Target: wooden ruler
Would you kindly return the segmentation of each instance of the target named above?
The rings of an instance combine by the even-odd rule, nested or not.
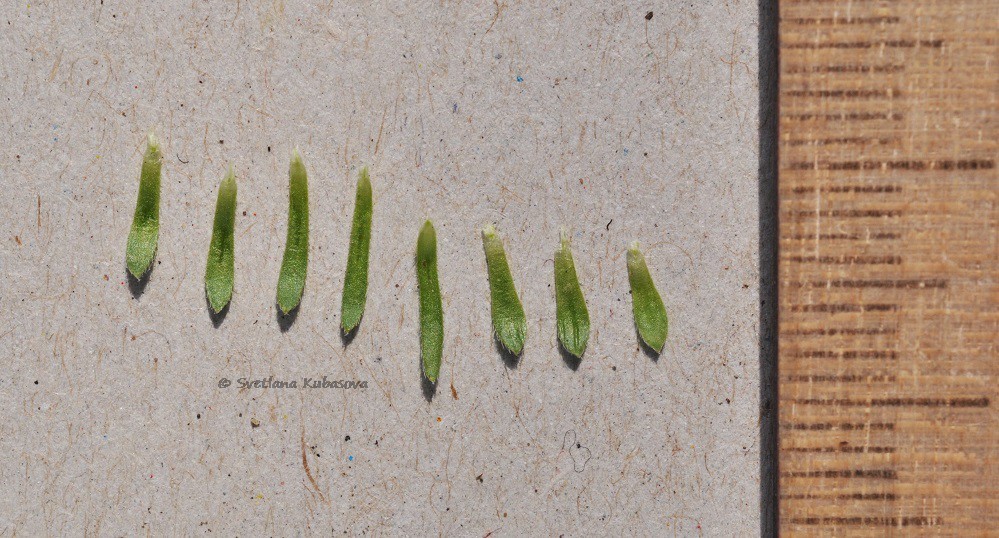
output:
[[[884,535],[999,536],[999,421],[996,376],[999,371],[999,121],[999,0],[780,0],[779,163],[779,525],[783,535]]]

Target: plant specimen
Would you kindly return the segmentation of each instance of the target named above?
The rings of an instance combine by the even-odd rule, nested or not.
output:
[[[668,319],[664,304],[651,276],[644,256],[639,249],[638,241],[631,243],[627,253],[627,266],[632,295],[633,309],[635,322],[639,335],[646,345],[657,353],[662,352],[668,332]]]
[[[220,185],[217,199],[212,237],[209,249],[205,278],[205,288],[209,303],[213,311],[217,314],[228,304],[232,296],[234,281],[234,235],[237,189],[234,167],[230,165],[227,173]]]
[[[150,269],[157,250],[159,227],[159,209],[162,160],[160,150],[160,144],[151,132],[147,139],[147,147],[141,167],[139,190],[133,220],[126,247],[126,266],[134,278],[139,279]]]
[[[416,255],[416,269],[418,281],[421,337],[421,355],[424,375],[431,383],[436,383],[439,373],[442,355],[443,335],[443,322],[442,303],[438,277],[436,233],[431,221],[427,220],[419,232]]]
[[[482,232],[483,246],[485,253],[490,289],[492,322],[496,339],[509,351],[515,355],[520,355],[526,338],[526,316],[516,291],[501,238],[497,234],[493,225],[487,225]]]
[[[570,240],[567,232],[562,230],[560,248],[556,251],[554,261],[556,296],[556,315],[558,339],[565,351],[580,359],[585,351],[588,340],[590,328],[590,320],[584,297],[579,284],[572,254]]]
[[[356,191],[355,204],[341,304],[341,329],[346,334],[354,330],[360,322],[364,312],[368,282],[368,268],[373,206],[371,185],[368,168],[361,169]]]
[[[292,155],[289,172],[289,208],[286,244],[278,283],[277,296],[278,306],[285,315],[299,305],[305,285],[308,261],[309,227],[309,211],[307,173],[299,153],[296,148]]]

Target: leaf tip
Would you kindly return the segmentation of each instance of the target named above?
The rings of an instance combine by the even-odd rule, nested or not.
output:
[[[141,280],[142,277],[145,272],[144,270],[139,269],[136,263],[130,261],[127,264],[127,269],[130,275],[137,280]]]
[[[571,235],[568,229],[564,227],[560,228],[560,248],[567,251],[571,249]]]
[[[422,226],[420,230],[419,235],[421,240],[425,240],[435,236],[435,229],[432,221],[428,219]]]

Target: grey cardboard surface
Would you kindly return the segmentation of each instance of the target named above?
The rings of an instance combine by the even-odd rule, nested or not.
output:
[[[212,535],[377,534],[436,535],[752,535],[759,530],[757,97],[756,2],[535,3],[183,1],[6,2],[0,9],[0,211],[1,355],[7,363],[1,381],[0,534]],[[297,144],[310,173],[311,245],[308,282],[300,310],[291,324],[276,315],[275,290],[285,238],[289,154]],[[160,250],[144,290],[131,290],[123,264],[145,135],[152,128],[164,144]],[[446,334],[440,381],[431,399],[421,385],[414,253],[417,231],[426,217],[437,225]],[[375,196],[368,305],[356,337],[345,348],[337,326],[357,170],[370,165]],[[501,232],[529,321],[526,351],[517,363],[502,358],[491,336],[486,272],[479,230],[490,222]],[[207,313],[203,277],[218,184],[231,160],[239,174],[235,292],[229,312],[216,327]],[[589,348],[575,370],[556,348],[552,258],[562,226],[568,229],[593,324]],[[640,241],[670,316],[670,337],[657,360],[640,350],[632,320],[624,251],[632,239]],[[323,378],[366,382],[367,388],[240,388],[239,380]]]

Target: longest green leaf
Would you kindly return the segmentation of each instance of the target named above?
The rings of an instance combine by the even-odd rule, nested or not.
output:
[[[159,142],[154,135],[150,133],[147,140],[147,147],[141,167],[139,190],[133,220],[126,247],[126,264],[129,271],[136,279],[140,279],[149,269],[156,254],[159,230],[159,210],[162,161]]]
[[[556,251],[554,260],[556,295],[556,317],[558,338],[565,350],[576,357],[581,359],[587,345],[590,328],[590,320],[586,304],[578,280],[572,254],[570,241],[567,233],[562,231],[560,248]]]
[[[362,318],[365,306],[368,283],[368,268],[373,207],[372,190],[368,169],[364,166],[361,170],[357,186],[354,212],[341,305],[341,327],[344,333],[349,333],[355,329]]]
[[[637,241],[631,244],[626,257],[630,285],[632,292],[633,310],[636,326],[640,336],[645,343],[657,353],[661,352],[664,346],[668,331],[668,319],[664,304],[651,276],[643,254],[639,249]]]
[[[228,304],[232,296],[234,281],[234,235],[237,189],[234,168],[230,165],[228,172],[220,185],[217,200],[212,237],[209,249],[205,278],[205,289],[212,310],[217,314]]]
[[[305,285],[308,261],[309,229],[309,214],[308,189],[306,169],[297,148],[293,153],[289,171],[289,206],[287,236],[285,249],[278,283],[277,300],[279,307],[285,315],[299,305]]]
[[[526,318],[524,310],[517,294],[501,238],[497,234],[495,228],[489,224],[482,232],[483,244],[486,258],[491,298],[491,316],[496,339],[508,350],[515,355],[519,355],[526,340]]]
[[[416,255],[416,268],[419,292],[421,339],[421,355],[424,374],[428,380],[435,383],[438,377],[441,363],[443,340],[443,322],[442,303],[438,277],[436,233],[431,221],[427,220],[419,232]]]

